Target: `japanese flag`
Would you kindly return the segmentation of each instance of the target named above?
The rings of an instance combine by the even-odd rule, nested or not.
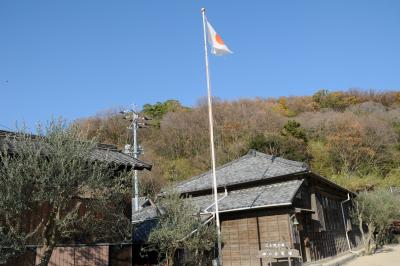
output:
[[[214,29],[208,21],[207,20],[208,37],[208,41],[211,46],[211,53],[215,55],[219,55],[232,54],[232,52],[226,45],[223,41],[221,37]]]

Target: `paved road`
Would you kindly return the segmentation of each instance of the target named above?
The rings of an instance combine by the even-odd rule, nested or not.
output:
[[[359,257],[353,260],[346,264],[344,265],[349,266],[399,266],[400,264],[400,245],[390,245],[377,252],[377,253],[369,256],[365,256]]]

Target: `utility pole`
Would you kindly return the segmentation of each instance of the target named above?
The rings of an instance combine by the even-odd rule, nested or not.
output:
[[[138,145],[137,138],[137,129],[147,127],[147,123],[142,122],[142,120],[151,120],[144,116],[140,116],[138,112],[133,109],[128,109],[119,113],[126,115],[123,118],[129,120],[132,124],[127,128],[132,130],[133,151],[130,151],[132,147],[128,144],[126,147],[124,152],[131,155],[136,159],[138,159],[139,155],[143,153],[143,149]],[[132,177],[132,199],[131,203],[132,205],[132,218],[135,211],[139,210],[139,194],[138,175],[138,171],[134,169],[134,174]]]
[[[142,128],[152,125],[144,122],[146,120],[152,120],[144,116],[140,116],[139,112],[136,111],[135,105],[132,106],[134,108],[119,112],[124,115],[124,119],[125,119],[131,122],[131,125],[127,128],[132,131],[133,152],[132,147],[129,143],[125,145],[124,153],[131,155],[136,159],[138,159],[139,155],[144,153],[142,147],[138,145],[137,138],[137,129]],[[132,177],[132,194],[131,205],[132,210],[131,223],[133,224],[134,220],[134,213],[139,210],[139,192],[138,177],[138,173],[136,169],[134,169],[134,174]],[[133,225],[131,235],[132,237],[132,251],[133,253],[134,236],[134,232],[135,228]],[[134,257],[130,259],[133,266]]]
[[[133,138],[133,155],[136,160],[138,157],[137,137],[138,121],[139,116],[136,112],[132,112],[133,114],[132,124]],[[136,212],[139,208],[139,204],[138,181],[138,174],[136,168],[134,171],[133,186],[134,202],[132,199],[132,207],[133,205]]]

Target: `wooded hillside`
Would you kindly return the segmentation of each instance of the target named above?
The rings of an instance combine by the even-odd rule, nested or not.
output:
[[[251,149],[281,156],[288,159],[299,160],[308,163],[311,169],[337,182],[355,190],[373,186],[400,185],[400,91],[382,92],[353,90],[342,92],[330,92],[326,90],[320,90],[312,96],[294,97],[243,99],[235,101],[222,101],[214,98],[214,112],[217,158],[219,165],[239,157]],[[198,105],[191,108],[182,106],[178,101],[171,100],[161,103],[144,105],[142,113],[153,118],[154,127],[140,129],[139,141],[146,151],[141,159],[152,162],[154,166],[151,172],[141,174],[143,187],[148,192],[169,182],[185,179],[209,169],[210,165],[207,108],[205,101],[200,101]],[[99,141],[123,147],[125,143],[130,143],[130,131],[126,129],[129,123],[115,110],[100,115],[76,121],[86,139],[96,137]]]

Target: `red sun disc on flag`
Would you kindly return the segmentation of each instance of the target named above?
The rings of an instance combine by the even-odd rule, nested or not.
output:
[[[216,33],[215,38],[218,44],[219,43],[220,45],[224,45],[224,43],[220,35],[218,33],[217,35]]]

